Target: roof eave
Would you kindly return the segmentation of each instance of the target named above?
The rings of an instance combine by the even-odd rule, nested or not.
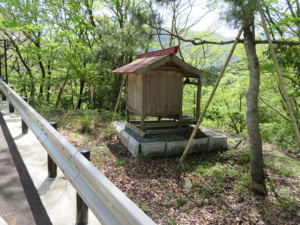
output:
[[[117,72],[119,71],[115,72],[117,71],[112,71],[112,73],[117,74],[136,74],[133,72]]]
[[[172,55],[172,61],[177,64],[177,65],[181,67],[187,71],[191,73],[195,74],[199,76],[201,75],[202,71],[196,68],[191,66],[177,57],[176,55]]]

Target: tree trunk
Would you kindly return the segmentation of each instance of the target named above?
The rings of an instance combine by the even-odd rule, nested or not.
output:
[[[41,62],[41,58],[40,56],[38,57],[40,61],[39,61],[38,65],[39,63],[41,71],[42,77],[40,87],[39,93],[39,97],[42,97],[43,96],[44,82],[46,75],[45,69],[42,60]]]
[[[69,69],[68,69],[65,79],[62,86],[59,90],[59,92],[57,96],[57,101],[56,102],[55,109],[57,109],[60,102],[60,99],[64,88],[68,79],[69,73]]]
[[[84,89],[85,81],[84,79],[80,79],[80,87],[79,98],[76,109],[80,110],[80,109],[82,102],[82,97]]]
[[[247,104],[246,116],[247,128],[250,140],[251,148],[251,168],[252,188],[254,193],[263,195],[267,193],[266,190],[265,179],[263,167],[263,161],[262,142],[259,127],[258,97],[259,93],[260,77],[260,70],[258,58],[256,52],[254,40],[252,31],[250,29],[250,25],[244,28],[244,47],[246,51],[248,62],[248,67],[250,71],[250,79],[249,88],[246,94]]]
[[[51,81],[52,70],[51,65],[51,61],[48,61],[48,75],[47,88],[47,92],[46,97],[47,95],[47,101],[49,105],[50,103],[50,97]]]

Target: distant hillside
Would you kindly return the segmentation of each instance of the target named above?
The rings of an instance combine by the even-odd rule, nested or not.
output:
[[[230,51],[232,44],[227,45],[219,46],[210,45],[212,50],[206,52],[206,61],[205,65],[206,69],[215,68],[212,70],[222,67]],[[190,43],[184,43],[182,42],[180,47],[185,61],[199,68],[203,66],[200,59],[202,55],[199,53],[195,55],[190,53],[192,52],[198,51],[194,48],[198,48],[201,46],[194,46]],[[218,42],[221,41],[225,41],[234,40],[236,37],[225,37],[218,33],[210,34],[208,36],[204,36],[205,33],[196,31],[190,30],[184,39],[191,39],[200,38],[204,40],[209,40]],[[170,40],[170,36],[164,35],[160,37],[160,45],[158,36],[152,43],[154,47],[150,48],[149,51],[161,50],[161,46],[162,43],[163,48],[169,48]],[[238,56],[233,55],[231,61],[231,62],[235,62],[239,60]],[[212,54],[217,50],[218,54]],[[196,61],[200,62],[198,65]],[[179,53],[177,57],[180,57]],[[206,45],[207,50],[208,45]],[[196,59],[192,57],[197,57]],[[168,29],[170,28],[165,28]],[[201,49],[202,51],[202,46]]]

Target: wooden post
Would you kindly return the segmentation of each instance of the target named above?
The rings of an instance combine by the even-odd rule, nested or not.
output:
[[[161,120],[161,115],[159,115],[158,118],[158,122],[162,121]]]
[[[295,118],[293,110],[287,91],[283,78],[278,62],[277,58],[273,45],[267,26],[264,16],[264,14],[259,0],[259,10],[263,26],[269,45],[269,46],[274,63],[275,67],[281,86],[285,103],[289,113],[290,118],[292,122],[298,145],[299,151],[300,149],[300,134],[296,119]]]
[[[186,154],[187,154],[189,149],[196,134],[199,127],[206,112],[215,93],[217,89],[222,77],[234,51],[240,37],[243,31],[244,27],[242,27],[239,32],[233,45],[225,63],[222,69],[214,87],[206,104],[201,114],[199,119],[189,140],[182,156],[180,160],[180,162],[179,166],[181,165],[183,168],[183,164],[182,163],[185,158]]]
[[[196,108],[197,106],[196,111],[196,119],[199,119],[200,114],[201,98],[201,92],[202,82],[200,76],[200,74],[198,78],[197,93],[197,104]]]

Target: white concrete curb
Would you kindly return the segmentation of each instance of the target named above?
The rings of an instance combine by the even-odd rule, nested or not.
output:
[[[0,225],[7,225],[7,224],[1,216],[0,217]]]

